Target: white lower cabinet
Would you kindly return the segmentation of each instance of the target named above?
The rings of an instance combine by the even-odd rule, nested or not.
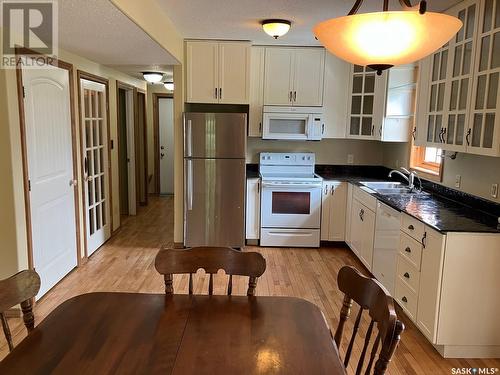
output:
[[[322,207],[321,230],[321,241],[344,241],[345,239],[346,216],[347,186],[347,182],[333,181],[323,181]]]
[[[397,271],[395,299],[405,312],[443,357],[470,358],[490,358],[500,356],[500,322],[497,315],[500,310],[500,301],[497,287],[500,283],[500,234],[456,232],[440,233],[402,213],[401,237]]]
[[[246,239],[254,240],[258,240],[260,237],[260,202],[261,198],[260,193],[260,178],[247,178],[246,205]]]
[[[350,239],[351,243],[350,247],[367,269],[371,271],[372,267],[373,250],[374,244],[375,220],[375,212],[371,209],[363,204],[354,196],[352,201],[351,210]]]

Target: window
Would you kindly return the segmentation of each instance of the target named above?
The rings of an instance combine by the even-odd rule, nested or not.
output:
[[[433,147],[417,146],[412,145],[411,151],[410,162],[410,167],[420,172],[422,172],[432,179],[440,179],[442,170],[442,150],[438,148]]]

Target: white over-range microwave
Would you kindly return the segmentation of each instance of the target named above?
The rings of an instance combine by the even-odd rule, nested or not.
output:
[[[262,138],[276,140],[321,140],[324,130],[324,126],[322,108],[316,107],[292,107],[270,106],[264,106],[263,111],[263,121]]]

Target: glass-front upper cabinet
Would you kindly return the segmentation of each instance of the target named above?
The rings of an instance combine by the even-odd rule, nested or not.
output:
[[[466,136],[467,149],[471,152],[484,155],[500,156],[500,121],[498,112],[499,104],[500,44],[500,0],[483,0],[479,15],[477,51],[475,58],[475,71],[469,125]]]
[[[351,70],[352,76],[350,88],[351,96],[349,106],[349,114],[347,124],[347,133],[349,138],[368,139],[376,139],[376,134],[378,134],[378,128],[382,125],[383,109],[385,98],[385,88],[387,77],[385,71],[381,76],[377,76],[375,71],[369,68],[356,65],[352,65]]]
[[[464,25],[450,42],[450,59],[448,67],[449,83],[449,95],[446,95],[446,115],[445,124],[441,138],[443,144],[442,148],[452,151],[458,151],[462,152],[466,150],[466,135],[468,120],[468,114],[470,113],[473,72],[473,59],[476,47],[476,39],[479,9],[475,2],[471,1],[466,1],[453,8],[451,14],[458,17]]]
[[[417,120],[417,134],[422,133],[417,140],[417,144],[441,148],[445,150],[496,156],[500,156],[500,119],[497,110],[500,106],[499,97],[500,51],[500,0],[466,0],[449,9],[448,13],[461,19],[464,25],[449,43],[420,63],[426,76],[420,80]]]
[[[429,58],[431,59],[430,78],[430,84],[427,103],[426,114],[426,120],[425,124],[426,130],[426,145],[440,147],[443,139],[444,128],[443,124],[444,110],[444,99],[448,90],[447,89],[446,81],[448,68],[449,44],[446,44]]]

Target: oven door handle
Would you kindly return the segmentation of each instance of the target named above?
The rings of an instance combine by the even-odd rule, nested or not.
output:
[[[268,187],[269,188],[280,188],[299,189],[323,188],[321,183],[315,184],[282,184],[270,183],[262,182],[262,187],[264,188]]]

